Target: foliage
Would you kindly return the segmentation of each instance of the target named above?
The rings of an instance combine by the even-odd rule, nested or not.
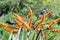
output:
[[[0,17],[0,22],[2,22],[5,23],[6,20],[9,20],[12,21],[15,20],[15,17],[12,15],[13,14],[13,12],[17,13],[19,16],[22,16],[24,17],[27,18],[26,21],[29,22],[30,19],[28,18],[29,16],[27,15],[28,14],[28,7],[32,8],[33,14],[32,18],[34,18],[32,19],[33,22],[32,22],[34,24],[38,19],[37,19],[37,16],[41,16],[41,15],[35,15],[37,13],[37,14],[41,14],[39,13],[41,9],[41,10],[45,8],[47,9],[47,12],[50,11],[52,12],[52,15],[50,15],[48,18],[45,18],[45,19],[43,23],[45,24],[45,23],[48,23],[51,20],[53,19],[53,20],[60,17],[60,3],[59,2],[60,2],[60,0],[57,1],[57,0],[24,0],[21,2],[21,0],[0,0],[0,9],[2,9],[4,13],[4,15],[2,17]],[[7,39],[9,40],[8,37],[9,37],[9,35],[11,36],[12,34],[14,38],[16,38],[14,37],[15,36],[15,34],[13,34],[11,33],[11,34],[10,33],[3,30],[3,27],[0,27],[0,38],[2,38],[3,40],[7,40]],[[46,40],[59,40],[59,38],[60,36],[59,36],[59,33],[53,33],[48,31],[48,32],[46,32],[49,35]],[[29,38],[31,38],[31,40],[33,39],[35,40],[36,39],[37,34],[34,29],[34,31],[31,30],[31,31],[28,31],[28,32],[30,35],[29,35]],[[27,31],[25,27],[20,33],[19,35],[22,35],[20,36],[20,39],[22,38],[22,40],[24,40],[25,38],[23,38],[23,33],[25,36],[27,33],[25,33]],[[60,22],[59,21],[53,24],[54,28],[60,28]],[[45,25],[46,28],[48,25]],[[34,38],[30,37],[33,36]],[[35,34],[35,35],[32,35],[32,34]],[[6,16],[5,14],[7,14]],[[18,33],[16,35],[18,35]],[[37,5],[37,4],[39,4]],[[39,11],[39,12],[38,11]],[[58,25],[57,25],[58,24]],[[14,25],[13,25],[14,26]],[[45,29],[45,28],[44,28]],[[29,39],[30,40],[30,39]]]
[[[45,14],[41,15],[40,19],[39,20],[34,22],[34,24],[32,24],[32,21],[33,17],[32,19],[33,13],[30,7],[28,7],[28,11],[29,21],[27,24],[26,18],[22,17],[15,13],[13,14],[16,19],[14,20],[15,24],[14,26],[9,24],[5,24],[0,22],[0,26],[3,26],[3,29],[6,31],[11,33],[10,38],[9,36],[8,40],[12,40],[10,39],[15,40],[48,40],[48,36],[50,36],[46,33],[49,32],[55,33],[53,32],[59,33],[60,31],[60,29],[56,28],[53,27],[53,24],[58,21],[60,20],[60,18],[54,19],[56,20],[52,20],[49,22],[47,23],[49,24],[45,23],[44,24],[44,19],[53,13],[49,12]],[[56,37],[54,38],[52,39],[55,40],[56,40],[57,37]],[[60,39],[59,37],[58,40]],[[47,25],[49,26],[46,26]]]

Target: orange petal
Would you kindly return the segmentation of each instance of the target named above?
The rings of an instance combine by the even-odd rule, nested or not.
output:
[[[49,29],[53,29],[54,28],[51,24],[51,27],[50,25],[46,28]]]
[[[6,28],[4,28],[5,31],[13,33],[13,31]]]
[[[45,25],[46,24],[42,24],[36,27],[39,28],[40,28],[40,29],[44,27]]]
[[[53,23],[54,23],[60,20],[60,18],[56,18],[58,19],[52,20],[47,24],[49,24],[48,28],[54,28],[52,27]]]
[[[60,32],[60,29],[53,29],[52,32]]]
[[[28,7],[28,12],[29,12],[28,14],[31,18],[32,14],[32,11],[30,7]]]
[[[0,26],[8,27],[8,25],[0,22]]]
[[[26,18],[22,17],[20,18],[24,21],[26,21]]]
[[[15,33],[19,32],[18,31],[17,29],[6,28],[5,26],[4,30],[8,32]]]
[[[23,23],[24,27],[25,25],[27,29],[30,30],[31,29],[29,25],[25,22],[23,21],[19,15],[15,14],[14,13],[15,18],[20,22]]]
[[[26,18],[22,17],[15,13],[13,15],[17,18],[22,19],[20,20],[26,21]]]
[[[16,23],[16,27],[18,30],[19,27]]]
[[[37,33],[41,32],[39,31],[41,30],[36,30]]]
[[[51,15],[52,12],[47,12],[49,13],[44,14],[44,17],[48,17],[47,16]]]
[[[36,22],[35,25],[41,24],[44,20],[44,18],[45,18],[51,14],[51,12],[49,12],[47,13],[42,15],[39,21]]]
[[[60,20],[60,18],[58,18],[53,21],[56,22]]]
[[[43,38],[46,39],[48,36],[48,34],[43,34]]]
[[[40,20],[39,20],[34,24],[37,25],[41,24],[44,20],[44,15],[42,15]]]
[[[19,25],[17,26],[22,28],[23,24],[20,22],[16,20],[13,21],[17,24],[15,25]]]
[[[31,28],[32,22],[32,17],[30,17],[29,27],[30,26]]]
[[[13,29],[13,33],[17,33],[19,31],[17,29]]]

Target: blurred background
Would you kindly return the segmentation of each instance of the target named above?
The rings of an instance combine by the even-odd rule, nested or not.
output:
[[[53,12],[52,13],[52,15],[47,18],[46,18],[44,23],[49,21],[53,19],[59,18],[60,16],[60,0],[0,0],[0,22],[3,22],[4,23],[8,20],[13,22],[14,18],[15,19],[13,15],[11,14],[15,13],[19,14],[19,15],[27,18],[27,20],[29,20],[28,16],[28,12],[27,8],[30,7],[32,9],[33,13],[33,24],[35,20],[36,22],[37,18],[41,15],[41,13],[43,10],[47,13],[49,11]],[[4,40],[7,40],[9,36],[10,33],[7,32],[3,30],[3,27],[0,27],[0,38]],[[57,33],[46,32],[49,34],[48,40],[52,40]],[[59,21],[54,24],[54,25],[56,28],[60,28],[60,21]]]

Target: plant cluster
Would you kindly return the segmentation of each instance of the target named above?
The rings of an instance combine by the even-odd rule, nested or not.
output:
[[[45,24],[43,23],[45,18],[52,14],[52,12],[48,11],[50,12],[45,13],[42,15],[41,16],[39,19],[40,20],[38,20],[33,24],[32,20],[33,18],[32,19],[33,14],[32,10],[29,6],[28,8],[28,12],[29,20],[29,24],[26,20],[26,18],[22,17],[15,13],[13,13],[13,14],[16,19],[14,20],[15,24],[16,25],[5,24],[1,22],[0,21],[0,26],[3,26],[3,29],[8,32],[12,33],[12,35],[11,34],[8,40],[12,40],[10,39],[15,40],[37,40],[42,39],[40,40],[45,39],[48,37],[48,34],[46,34],[46,31],[55,32],[60,32],[60,29],[57,29],[53,27],[53,24],[58,21],[60,20],[60,18],[54,19],[56,20],[51,20],[51,21]],[[46,28],[45,25],[48,24],[48,26]],[[12,37],[13,34],[15,36]]]

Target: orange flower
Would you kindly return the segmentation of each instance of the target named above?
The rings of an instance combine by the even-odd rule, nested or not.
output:
[[[52,12],[49,11],[48,13],[44,14],[44,17],[48,17],[47,16],[51,15]]]
[[[48,36],[48,34],[43,34],[43,38],[46,39]]]
[[[47,13],[42,15],[39,21],[36,22],[35,25],[41,24],[44,20],[44,18],[45,18],[51,14],[51,12],[49,12]]]
[[[26,21],[26,18],[22,17],[15,13],[13,14],[16,18],[17,19],[18,18],[24,21]]]
[[[54,23],[54,20],[52,20],[48,23],[49,25],[47,29],[52,29],[53,28],[52,24]]]
[[[24,22],[21,17],[17,14],[13,13],[15,14],[13,14],[18,21],[22,23]]]
[[[31,18],[32,14],[32,11],[30,7],[28,7],[28,12],[29,12],[28,14]]]
[[[26,18],[22,17],[20,18],[24,21],[26,21]]]
[[[41,30],[45,25],[46,24],[42,24],[38,26],[37,27],[36,33],[37,32],[38,34]]]
[[[47,27],[47,29],[51,29],[55,28],[51,25]]]
[[[9,28],[4,28],[5,31],[13,33],[13,31],[8,29]]]
[[[13,33],[17,33],[19,31],[17,29],[13,29]]]
[[[44,20],[44,15],[42,15],[40,20],[39,20],[34,24],[37,25],[41,24]]]
[[[16,27],[22,27],[24,25],[22,23],[16,20],[13,21],[17,24],[15,25],[19,25]]]
[[[60,18],[58,18],[53,21],[56,22],[60,20]]]
[[[52,32],[60,32],[60,29],[53,29]]]
[[[30,20],[29,24],[30,28],[32,24],[32,11],[30,7],[28,7],[28,13],[29,11],[28,15],[30,16]]]
[[[40,29],[44,27],[45,25],[46,24],[42,24],[36,27],[39,28],[40,28]]]
[[[47,24],[49,24],[48,28],[50,29],[53,28],[52,24],[60,20],[60,18],[56,18],[58,19],[52,20]]]
[[[25,25],[27,29],[30,30],[31,29],[29,25],[25,22],[23,21],[19,15],[15,14],[14,13],[15,18],[20,22],[23,23],[24,27]]]
[[[60,18],[56,18],[58,19],[52,20],[47,24],[51,25],[55,22],[59,21],[60,19]]]
[[[20,26],[16,24],[15,27],[16,25],[16,29],[20,28],[18,27]]]
[[[1,23],[0,21],[0,25],[5,27],[12,28],[12,29],[16,27],[10,26],[12,25]]]
[[[19,32],[18,31],[17,29],[13,29],[4,27],[4,30],[8,32],[15,33]]]
[[[8,27],[8,25],[0,22],[0,26]]]
[[[27,23],[23,22],[23,26],[24,24],[29,31],[31,29],[29,25]]]
[[[52,20],[47,24],[52,25],[54,22],[54,20]]]
[[[32,22],[32,17],[30,17],[29,27],[30,26],[31,28]]]
[[[37,34],[38,33],[42,31],[39,29],[36,30]]]

